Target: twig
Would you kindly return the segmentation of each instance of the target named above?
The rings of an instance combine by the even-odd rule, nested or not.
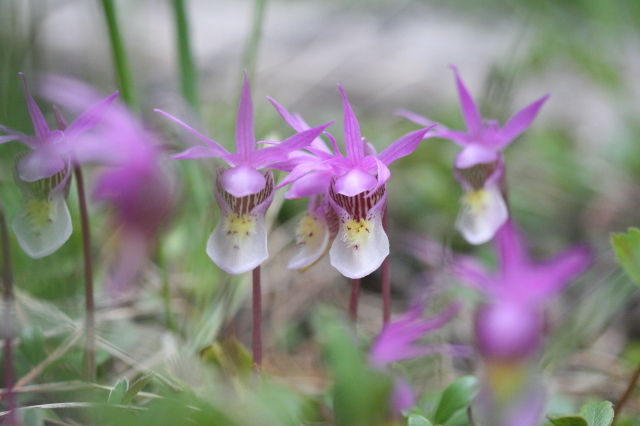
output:
[[[357,322],[358,310],[358,302],[360,290],[360,279],[359,278],[355,279],[352,279],[351,293],[349,307],[349,313],[350,317],[354,324]]]
[[[253,308],[253,332],[252,347],[254,368],[259,371],[261,369],[262,361],[262,332],[261,322],[262,318],[261,301],[261,290],[260,265],[253,270],[253,298],[252,302]]]
[[[637,382],[640,377],[640,364],[639,363],[630,381],[629,382],[628,386],[623,395],[615,406],[614,409],[614,418],[612,424],[613,425],[616,421],[621,410],[630,397],[635,387]]]

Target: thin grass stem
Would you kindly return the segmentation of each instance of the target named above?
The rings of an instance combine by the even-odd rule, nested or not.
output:
[[[8,391],[7,395],[8,415],[8,426],[16,426],[18,424],[15,412],[16,407],[13,389],[15,384],[14,379],[13,356],[12,352],[13,322],[12,314],[14,301],[13,282],[13,275],[9,235],[4,210],[4,206],[0,201],[0,235],[2,248],[3,262],[2,276],[3,282],[3,295],[2,299],[4,316],[3,323],[3,330],[0,330],[4,336],[4,386]]]
[[[138,109],[137,99],[135,93],[133,82],[123,42],[118,24],[114,0],[102,0],[103,7],[111,44],[113,57],[120,89],[122,97],[129,107],[135,110]]]
[[[199,109],[197,73],[192,53],[189,32],[189,25],[188,16],[186,12],[185,2],[182,0],[173,0],[173,8],[175,21],[180,72],[180,79],[182,95],[195,113],[199,115]]]
[[[257,65],[257,59],[266,10],[267,0],[255,0],[254,7],[254,11],[251,31],[245,50],[242,63],[244,68],[248,73],[250,81],[254,81],[255,72]]]
[[[81,224],[83,243],[85,274],[85,332],[86,336],[83,359],[83,377],[85,381],[94,382],[96,378],[96,355],[95,314],[92,259],[91,242],[89,222],[82,171],[78,165],[74,165],[74,173],[76,180],[81,220]]]

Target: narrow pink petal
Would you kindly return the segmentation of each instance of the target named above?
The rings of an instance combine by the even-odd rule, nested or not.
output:
[[[61,113],[59,109],[56,105],[53,106],[54,112],[54,113],[58,130],[64,131],[67,129],[68,125],[66,120],[62,114]]]
[[[489,275],[483,265],[470,256],[458,256],[451,268],[453,274],[470,286],[477,289],[488,291],[492,287],[492,283],[496,280],[490,275]]]
[[[257,169],[260,169],[271,166],[272,164],[284,161],[287,159],[287,151],[281,147],[281,145],[274,146],[265,148],[255,151],[251,153],[251,159],[250,163]]]
[[[309,162],[301,164],[295,167],[289,175],[275,187],[278,189],[291,183],[301,178],[309,173],[314,171],[331,170],[332,166],[329,161],[324,161],[320,162]]]
[[[170,158],[175,159],[199,159],[217,157],[221,157],[220,153],[216,150],[208,147],[197,145],[199,146],[194,146],[184,151],[177,154],[171,156]]]
[[[523,236],[519,233],[511,219],[508,219],[496,233],[494,243],[503,277],[509,277],[514,278],[523,273],[530,264],[526,242]]]
[[[196,136],[209,147],[217,152],[217,156],[221,156],[229,153],[226,149],[213,140],[208,138],[197,131],[182,121],[175,117],[163,111],[158,109],[154,109],[154,111],[159,113],[181,125],[187,130]]]
[[[69,141],[73,142],[78,135],[98,124],[106,113],[108,108],[118,95],[117,91],[94,105],[81,114],[66,130],[65,133]]]
[[[359,165],[360,160],[364,157],[364,153],[362,140],[358,121],[348,101],[346,93],[340,85],[338,85],[340,91],[342,95],[344,110],[344,130],[345,144],[347,153],[347,157],[351,159],[355,165]]]
[[[459,75],[458,68],[450,64],[450,68],[454,71],[455,77],[460,99],[462,112],[465,123],[469,132],[472,137],[479,137],[482,126],[482,120],[478,109],[473,99],[470,95]]]
[[[251,152],[256,149],[256,142],[254,134],[253,119],[253,109],[247,72],[245,70],[245,76],[238,108],[236,127],[236,142],[237,152],[242,155],[245,160],[250,160]]]
[[[376,185],[378,181],[373,175],[358,167],[355,167],[337,179],[335,183],[335,189],[337,193],[350,197],[366,191],[371,191]]]
[[[367,197],[371,196],[381,187],[387,182],[391,175],[390,171],[386,165],[375,156],[366,156],[363,162],[363,167],[366,171],[373,172],[375,171],[376,175],[377,184],[371,189],[367,195]]]
[[[381,162],[388,166],[392,162],[413,152],[417,147],[429,130],[433,129],[436,125],[435,124],[427,128],[412,132],[402,137],[383,150],[377,157]]]
[[[408,110],[404,109],[400,109],[395,112],[396,115],[403,117],[420,125],[425,126],[431,126],[437,123],[425,117]]]
[[[530,126],[530,125],[537,115],[540,109],[549,97],[551,95],[547,94],[541,98],[524,108],[512,117],[505,125],[502,130],[499,140],[498,148],[503,148],[511,142]]]
[[[537,265],[536,276],[539,277],[534,288],[527,289],[531,297],[539,301],[545,299],[558,293],[575,278],[587,269],[592,260],[592,254],[588,247],[584,246],[578,246],[560,254],[550,261]]]
[[[299,116],[295,117],[289,113],[286,109],[269,96],[266,97],[272,104],[278,112],[288,125],[298,132],[304,131],[310,128]]]
[[[26,78],[23,73],[19,73],[23,81],[27,102],[28,108],[34,127],[37,138],[41,141],[45,140],[50,130],[48,125],[37,104],[31,95],[28,89],[27,85]]]
[[[455,163],[455,167],[463,169],[465,168],[469,168],[478,164],[491,163],[497,160],[498,153],[495,149],[487,148],[478,144],[471,144],[466,147],[456,156]]]
[[[328,127],[334,123],[334,120],[324,124],[298,133],[284,140],[279,146],[289,152],[304,148],[306,147],[316,138]]]
[[[291,187],[285,195],[285,199],[294,199],[313,196],[326,193],[330,184],[331,180],[334,175],[332,171],[319,171],[321,172],[310,173],[292,183]]]
[[[251,164],[244,162],[237,166],[229,169],[219,178],[223,189],[232,195],[238,198],[257,193],[265,187],[266,181],[264,175],[254,168]]]
[[[425,134],[425,138],[430,137],[436,137],[449,140],[459,145],[460,146],[465,147],[473,142],[473,141],[468,134],[460,131],[449,130],[445,128],[442,128],[440,124],[437,129],[433,132]]]
[[[24,156],[18,163],[18,174],[20,179],[27,182],[33,182],[48,177],[52,176],[65,168],[65,163],[60,156],[55,147],[50,144],[45,144]]]

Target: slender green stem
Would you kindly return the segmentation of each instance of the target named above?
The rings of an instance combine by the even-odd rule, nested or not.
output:
[[[251,31],[245,50],[243,60],[243,67],[248,72],[250,80],[253,80],[257,63],[257,58],[266,9],[267,0],[255,0],[255,6]]]
[[[166,257],[162,249],[162,245],[158,241],[156,250],[157,256],[156,260],[162,275],[162,296],[164,304],[165,318],[167,329],[174,331],[178,331],[176,330],[171,303],[171,290],[168,272],[165,263]]]
[[[7,395],[7,399],[9,411],[8,418],[8,425],[13,426],[18,425],[17,419],[15,415],[15,399],[13,391],[14,385],[12,343],[13,328],[12,324],[13,320],[12,315],[14,299],[13,286],[13,275],[10,244],[8,230],[3,205],[0,201],[0,235],[2,248],[3,262],[2,278],[4,283],[2,300],[4,313],[3,330],[0,330],[4,338],[4,387],[8,390]]]
[[[614,409],[614,417],[612,425],[616,422],[623,407],[630,397],[635,387],[640,376],[640,364],[639,363],[623,395],[615,406]]]
[[[349,310],[349,314],[351,319],[354,324],[357,322],[358,310],[358,302],[360,290],[360,278],[356,279],[352,279],[351,293],[350,297]]]
[[[386,325],[390,321],[391,309],[391,289],[390,280],[389,259],[388,255],[384,260],[381,267],[382,281],[383,316],[383,325]],[[385,205],[382,223],[384,232],[388,234],[388,210],[387,205]]]
[[[77,164],[74,168],[74,172],[76,179],[81,220],[85,269],[85,307],[86,311],[85,328],[86,337],[83,360],[83,377],[85,381],[94,382],[96,378],[96,347],[95,324],[95,311],[93,285],[93,273],[91,243],[89,221],[84,186],[83,176],[80,168]]]
[[[120,32],[117,19],[114,0],[102,0],[105,17],[108,28],[112,51],[121,93],[124,100],[131,108],[138,109],[137,101],[134,90],[133,81],[128,64],[126,53]]]
[[[252,346],[254,369],[259,370],[261,369],[262,361],[262,343],[261,322],[262,318],[261,305],[261,288],[260,265],[253,270],[253,298],[252,302],[253,310],[253,337]]]
[[[183,0],[173,0],[173,7],[176,26],[177,46],[180,68],[180,78],[182,94],[186,101],[196,113],[199,113],[197,74],[192,54],[189,33],[189,23],[184,2]]]

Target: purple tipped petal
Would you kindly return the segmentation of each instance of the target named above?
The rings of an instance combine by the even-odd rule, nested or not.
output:
[[[213,140],[208,138],[197,131],[179,119],[163,111],[158,109],[154,109],[154,111],[159,113],[181,125],[187,130],[196,136],[210,148],[217,152],[216,156],[218,157],[229,153],[226,149]]]
[[[247,72],[245,70],[245,77],[242,89],[238,110],[236,125],[236,142],[237,152],[242,155],[245,160],[250,160],[251,152],[256,149],[256,142],[254,134],[253,119],[253,109]]]
[[[359,168],[354,168],[337,179],[335,183],[335,189],[337,193],[350,197],[375,188],[378,181],[373,175]]]
[[[216,157],[220,157],[221,153],[217,150],[208,147],[202,146],[194,146],[180,153],[171,156],[170,158],[175,159],[199,159]]]
[[[383,150],[377,157],[381,161],[386,165],[388,165],[392,162],[413,152],[417,147],[429,130],[433,129],[436,125],[434,124],[427,128],[412,132],[402,137]]]
[[[298,132],[306,130],[310,128],[299,116],[295,117],[289,113],[286,109],[273,99],[267,95],[267,98],[272,104],[277,111],[285,121],[288,125]]]
[[[478,109],[473,99],[470,95],[462,80],[459,75],[458,68],[452,65],[449,67],[454,71],[455,77],[460,99],[462,112],[464,120],[470,135],[473,137],[479,137],[482,129],[482,120]]]
[[[23,73],[19,73],[19,74],[23,80],[24,87],[27,100],[28,109],[33,123],[35,132],[37,137],[41,142],[46,140],[50,130],[48,125],[44,117],[35,101],[31,95],[28,89],[27,85],[26,78]]]
[[[344,109],[344,133],[347,156],[349,158],[353,161],[355,165],[359,165],[360,160],[364,157],[364,152],[362,140],[358,121],[348,101],[347,96],[341,85],[338,86],[342,96]]]
[[[504,276],[516,278],[518,274],[522,272],[523,268],[527,268],[530,264],[528,256],[528,251],[526,247],[524,239],[516,229],[512,220],[508,220],[497,232],[495,240],[495,246],[503,277]]]
[[[65,134],[68,140],[72,142],[76,139],[79,134],[97,125],[101,120],[107,111],[107,110],[118,94],[117,90],[111,95],[97,103],[83,113],[66,129]]]
[[[456,156],[455,167],[463,169],[474,166],[478,164],[491,163],[497,160],[498,154],[496,150],[477,144],[472,144],[467,146]]]
[[[410,384],[405,380],[401,378],[395,378],[391,396],[391,410],[395,415],[399,415],[403,412],[413,407],[415,403],[415,401]]]
[[[279,147],[287,152],[298,150],[308,146],[312,141],[316,138],[328,127],[334,122],[332,120],[331,122],[298,133],[286,139],[286,140],[279,144]]]
[[[295,167],[292,171],[281,183],[277,185],[276,190],[291,183],[314,171],[327,171],[332,169],[332,166],[329,161],[323,161],[321,162],[309,162],[301,164]]]
[[[257,169],[261,169],[269,166],[275,163],[279,162],[283,162],[287,160],[287,152],[281,145],[273,146],[269,147],[258,150],[251,153],[251,159],[250,163]]]
[[[52,176],[64,169],[66,165],[55,146],[48,144],[43,144],[37,149],[24,156],[18,163],[18,172],[20,179],[29,182],[33,182],[48,177]]]
[[[401,109],[396,111],[396,115],[403,117],[407,119],[423,126],[431,126],[437,124],[425,117],[405,109]]]
[[[548,94],[524,108],[512,117],[504,126],[502,130],[500,140],[497,148],[503,148],[517,137],[530,126],[531,122],[534,120],[543,104],[544,104],[550,95]]]
[[[447,139],[459,145],[460,146],[465,147],[474,141],[468,134],[460,131],[449,130],[445,128],[441,128],[441,124],[431,133],[426,133],[425,138],[432,136],[438,137],[443,139]]]
[[[566,251],[549,261],[538,266],[540,268],[538,274],[544,278],[539,283],[534,289],[531,289],[532,297],[536,299],[544,299],[556,294],[560,291],[572,280],[585,271],[590,264],[592,259],[591,252],[587,247],[583,246],[579,246]]]
[[[58,130],[64,131],[67,129],[68,125],[66,120],[62,115],[59,109],[55,104],[53,107],[54,113]]]
[[[265,187],[266,181],[264,175],[257,170],[250,164],[245,162],[235,167],[230,168],[219,178],[223,189],[232,195],[238,198],[257,193]]]

